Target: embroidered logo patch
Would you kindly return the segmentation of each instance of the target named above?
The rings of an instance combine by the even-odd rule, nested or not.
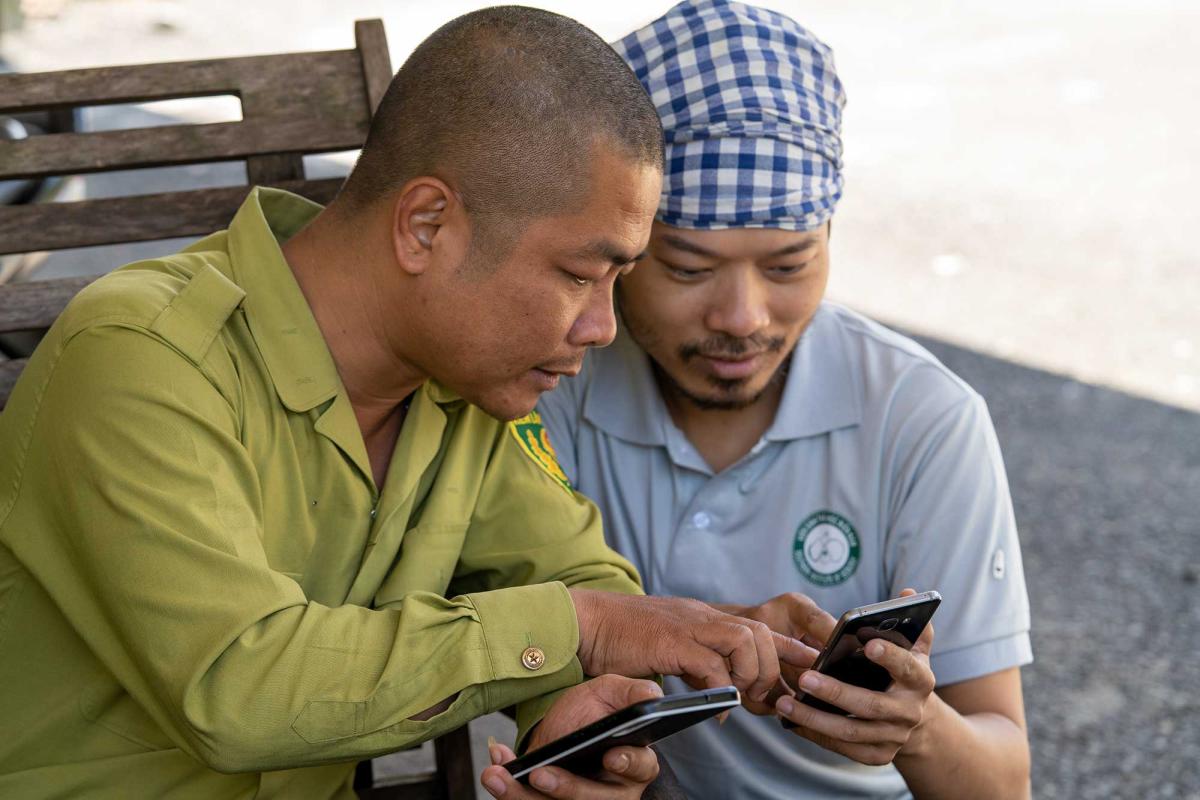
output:
[[[524,452],[544,471],[569,492],[573,491],[569,480],[557,461],[556,455],[538,413],[534,411],[526,416],[509,423],[509,429]]]
[[[819,586],[832,586],[843,583],[856,571],[861,555],[860,541],[854,526],[843,516],[835,512],[824,510],[811,514],[798,526],[793,545],[793,557],[799,570],[807,580]]]

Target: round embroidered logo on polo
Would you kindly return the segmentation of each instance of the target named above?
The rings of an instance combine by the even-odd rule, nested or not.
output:
[[[854,526],[843,516],[835,512],[823,510],[809,515],[799,526],[796,532],[793,547],[793,556],[797,567],[807,580],[819,586],[832,586],[843,583],[854,573],[859,563],[861,554],[860,539]]]

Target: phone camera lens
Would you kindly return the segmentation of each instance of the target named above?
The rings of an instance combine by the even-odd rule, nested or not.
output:
[[[884,631],[888,631],[895,628],[899,621],[897,618],[889,618],[882,621],[879,626],[879,630]]]

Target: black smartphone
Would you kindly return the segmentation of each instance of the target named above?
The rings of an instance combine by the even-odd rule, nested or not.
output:
[[[517,780],[527,784],[531,770],[552,765],[585,777],[595,776],[603,770],[602,757],[609,749],[619,746],[647,746],[728,709],[737,707],[740,703],[739,691],[732,686],[671,695],[634,704],[515,759],[504,766]]]
[[[846,683],[875,691],[885,691],[892,683],[891,675],[881,666],[868,659],[865,653],[866,644],[877,637],[910,650],[926,627],[943,598],[937,591],[930,591],[851,609],[842,615],[824,648],[811,668]],[[798,701],[823,711],[847,716],[848,712],[801,691]],[[784,727],[795,727],[788,719],[782,719]]]

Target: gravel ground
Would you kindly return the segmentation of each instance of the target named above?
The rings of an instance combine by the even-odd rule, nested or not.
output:
[[[1023,671],[1034,765],[1035,796],[1042,798],[1200,798],[1200,662],[1195,634],[1200,616],[1200,415],[1028,368],[936,341],[922,342],[987,398],[1004,452],[1020,530],[1033,615],[1034,664]]]

